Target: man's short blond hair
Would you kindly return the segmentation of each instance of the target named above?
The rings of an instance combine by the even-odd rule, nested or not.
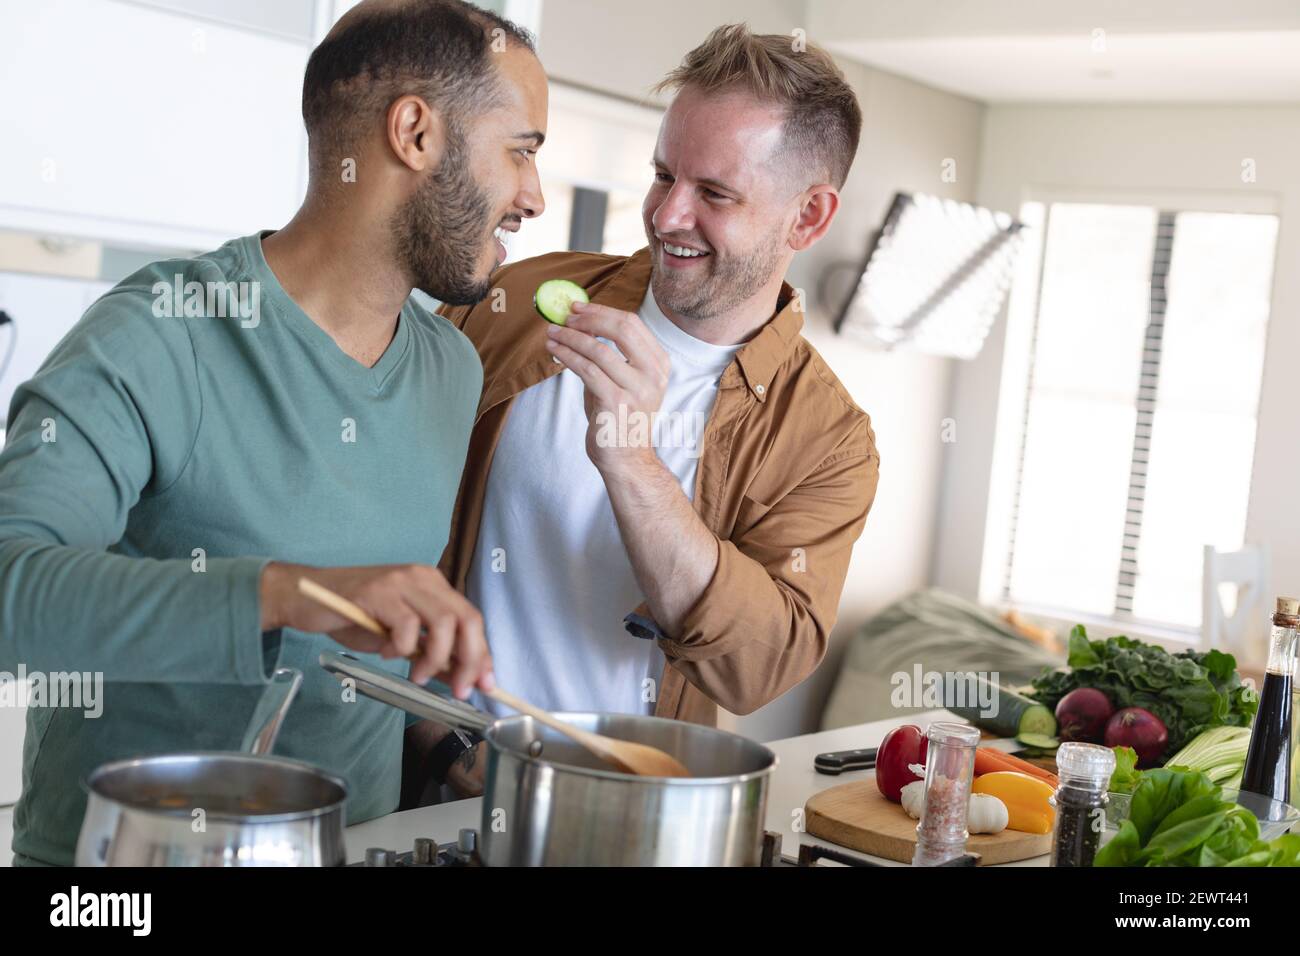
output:
[[[858,146],[862,120],[856,97],[833,58],[823,49],[790,36],[752,33],[744,23],[718,27],[654,88],[655,92],[677,91],[687,87],[710,93],[743,91],[762,101],[778,104],[786,110],[784,150],[797,156],[815,182],[827,182],[842,189]]]

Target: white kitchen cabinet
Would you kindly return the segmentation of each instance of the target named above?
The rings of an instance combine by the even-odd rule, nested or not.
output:
[[[17,802],[21,789],[21,767],[23,742],[25,734],[26,706],[8,706],[10,695],[25,705],[27,697],[26,682],[21,685],[5,687],[5,706],[0,706],[0,807]]]
[[[12,808],[0,809],[0,867],[10,867],[12,863],[12,851],[11,847],[12,833]]]
[[[230,237],[284,224],[296,209],[305,189],[306,137],[300,114],[302,80],[311,42],[232,26],[204,18],[113,0],[47,0],[0,5],[0,104],[5,146],[0,152],[0,228],[206,250]]]
[[[17,330],[16,352],[0,383],[0,430],[4,426],[13,392],[19,384],[30,379],[53,348],[77,322],[88,307],[113,284],[103,281],[0,272],[0,308],[10,314]],[[14,330],[0,328],[0,356],[9,346],[8,338]]]
[[[5,688],[4,706],[0,706],[0,867],[10,866],[12,858],[11,846],[13,813],[12,804],[16,803],[21,791],[21,771],[22,751],[25,732],[26,706],[8,706],[19,701],[25,705],[27,697],[27,689],[25,684],[20,686],[9,686]]]

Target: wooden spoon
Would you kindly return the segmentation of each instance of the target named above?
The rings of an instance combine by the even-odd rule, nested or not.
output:
[[[581,729],[558,719],[548,712],[497,687],[481,693],[528,716],[573,740],[620,771],[637,775],[659,777],[691,777],[688,769],[668,753],[648,745],[616,739]],[[388,638],[388,629],[355,603],[306,578],[300,578],[298,584],[299,592],[371,633]]]

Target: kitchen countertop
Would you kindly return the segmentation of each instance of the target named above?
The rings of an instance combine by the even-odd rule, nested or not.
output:
[[[852,771],[835,776],[820,774],[813,769],[813,759],[818,753],[878,746],[889,729],[911,722],[923,727],[933,720],[958,719],[947,711],[937,710],[768,742],[779,759],[769,787],[765,827],[782,835],[782,858],[795,862],[801,844],[824,846],[883,865],[905,865],[852,851],[797,831],[805,802],[813,793],[863,777],[873,771]],[[391,814],[346,828],[348,863],[361,862],[368,847],[380,847],[404,852],[410,850],[416,837],[431,837],[439,843],[454,842],[461,827],[479,828],[481,799],[473,798]],[[1007,866],[1047,866],[1049,857],[1045,855]],[[985,740],[982,745],[997,744]]]

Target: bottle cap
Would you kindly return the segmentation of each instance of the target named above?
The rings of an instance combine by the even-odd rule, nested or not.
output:
[[[1102,784],[1108,783],[1117,763],[1113,749],[1101,745],[1077,742],[1064,742],[1058,748],[1056,758],[1058,769],[1062,775],[1087,778]]]
[[[1295,616],[1300,615],[1300,600],[1288,597],[1278,597],[1276,601],[1277,612],[1289,616]]]

